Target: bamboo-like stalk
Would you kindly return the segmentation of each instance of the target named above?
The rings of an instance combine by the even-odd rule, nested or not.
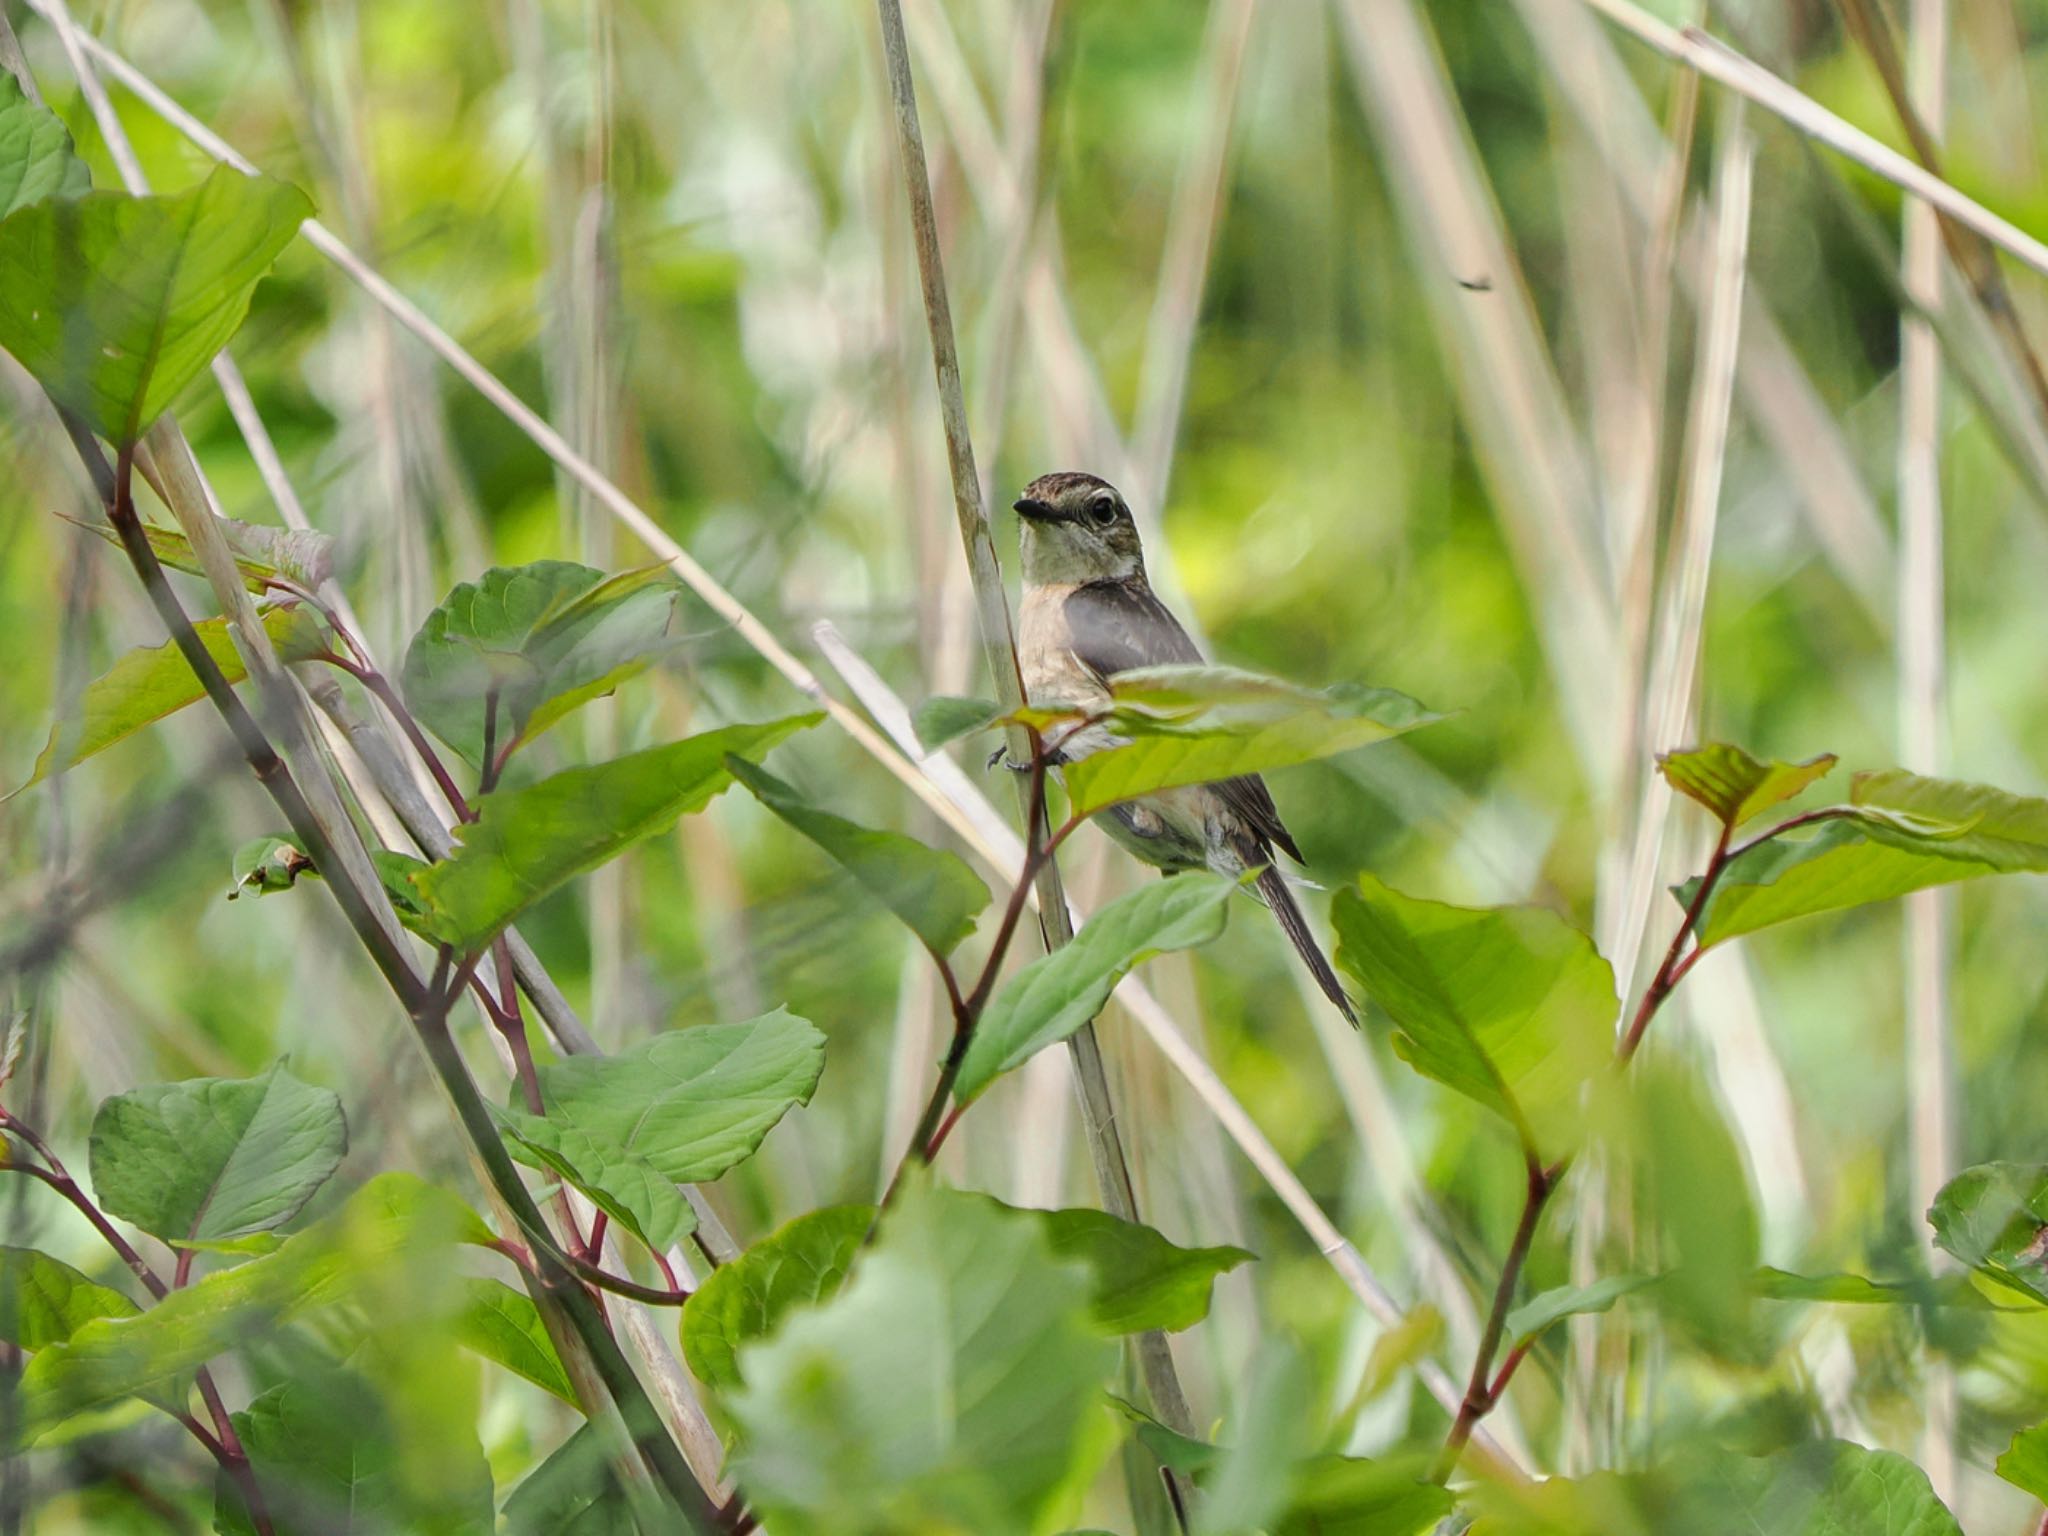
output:
[[[1920,773],[1941,773],[1946,765],[1945,732],[1943,515],[1940,479],[1941,346],[1930,322],[1910,312],[1901,321],[1898,514],[1898,747],[1901,764]],[[1952,1170],[1955,1140],[1955,1082],[1947,981],[1951,892],[1928,890],[1905,899],[1906,1096],[1909,1128],[1910,1210],[1926,1211]],[[1947,0],[1911,0],[1906,111],[1920,155],[1932,165],[1946,110]],[[1959,1395],[1954,1368],[1935,1350],[1922,1348],[1924,1422],[1919,1459],[1937,1495],[1952,1505],[1959,1471],[1955,1443]],[[1924,312],[1942,307],[1943,223],[1929,205],[1915,202],[1905,209],[1902,273],[1909,294]],[[1993,309],[1981,273],[1972,278],[1988,312],[2007,319],[2005,330],[2037,391],[2044,386],[2039,366],[2010,309]],[[1997,292],[2004,292],[1993,257],[1977,245]],[[1930,1265],[1945,1264],[1929,1233],[1922,1233]]]
[[[899,0],[877,0],[883,47],[934,361],[940,409],[961,539],[975,595],[984,658],[1000,705],[1010,711],[1024,703],[1024,693],[1007,599],[985,512],[973,456],[950,309]],[[1093,1024],[1083,1026],[1069,1042],[1088,1140],[1105,1208],[1130,1222],[1139,1219],[1135,1192]],[[1136,1348],[1147,1389],[1162,1420],[1181,1432],[1192,1432],[1192,1421],[1164,1333],[1138,1335]],[[1047,949],[1061,946],[1073,936],[1056,863],[1049,858],[1040,865],[1036,881],[1037,904]],[[1021,726],[1010,728],[1009,750],[1014,760],[1025,761],[1035,750]],[[1021,803],[1027,816],[1035,814],[1027,793]]]

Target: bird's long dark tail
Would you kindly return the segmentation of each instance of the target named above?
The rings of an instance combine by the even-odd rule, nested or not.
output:
[[[1301,910],[1295,901],[1280,870],[1269,863],[1259,874],[1256,884],[1261,899],[1268,905],[1323,992],[1354,1027],[1358,1024],[1357,1015],[1334,970],[1320,948]]]

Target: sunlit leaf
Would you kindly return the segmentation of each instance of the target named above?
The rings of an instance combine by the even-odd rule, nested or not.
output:
[[[913,727],[920,743],[929,754],[959,738],[977,733],[998,723],[1004,715],[1000,706],[988,700],[948,696],[936,696],[926,700],[915,712]]]
[[[68,1340],[84,1324],[100,1317],[129,1317],[141,1310],[125,1294],[97,1283],[73,1267],[36,1249],[0,1246],[0,1339],[31,1352]]]
[[[737,1356],[744,1345],[773,1334],[785,1316],[836,1295],[878,1212],[871,1205],[830,1207],[796,1218],[713,1272],[682,1310],[681,1339],[686,1362],[699,1380],[714,1391],[731,1392],[742,1385]]]
[[[1849,804],[1832,820],[1756,844],[1732,860],[1708,899],[1699,928],[1701,943],[1710,944],[1801,917],[1878,902],[1919,889],[1995,873],[2048,871],[2048,800],[2013,795],[1987,786],[1920,777],[1897,769],[1856,775]],[[1698,885],[1690,880],[1674,891],[1681,903],[1690,905]]]
[[[899,833],[866,828],[814,806],[790,785],[740,758],[728,757],[725,767],[758,801],[817,845],[845,869],[866,892],[893,913],[935,952],[946,955],[974,930],[976,916],[991,900],[987,886],[958,856]]]
[[[1730,829],[1796,796],[1828,773],[1839,759],[1833,754],[1823,754],[1798,763],[1762,762],[1733,744],[1714,742],[1659,755],[1658,767],[1673,788],[1702,805]]]
[[[1079,1208],[1035,1212],[1055,1256],[1087,1263],[1093,1278],[1092,1315],[1097,1326],[1110,1333],[1175,1331],[1192,1326],[1207,1316],[1213,1280],[1255,1257],[1244,1249],[1230,1246],[1181,1248],[1150,1227],[1095,1210]]]
[[[643,1536],[625,1492],[618,1484],[600,1425],[585,1423],[519,1484],[503,1508],[505,1536]]]
[[[1393,1049],[1420,1072],[1499,1113],[1549,1155],[1568,1147],[1584,1133],[1578,1091],[1611,1055],[1617,1002],[1611,969],[1586,937],[1547,910],[1522,907],[1470,909],[1409,897],[1367,874],[1336,897],[1331,913],[1339,942],[1337,958],[1397,1026]]]
[[[742,1348],[737,1367],[746,1384],[726,1402],[741,1431],[734,1470],[769,1529],[796,1533],[945,1529],[995,1536],[1026,1536],[1086,1477],[1109,1447],[1100,1396],[1116,1352],[1089,1322],[1089,1278],[1083,1265],[1054,1259],[1037,1222],[984,1201],[931,1187],[919,1179],[904,1190],[845,1287],[830,1302],[790,1313],[771,1338]]]
[[[1926,1215],[1939,1246],[1963,1263],[2041,1302],[2048,1302],[2048,1164],[1993,1163],[1971,1166],[1941,1188]]]
[[[68,769],[204,697],[203,686],[173,641],[131,651],[83,690],[72,717],[57,722],[28,779],[9,794],[18,794],[51,774]],[[282,662],[301,662],[321,654],[328,648],[325,627],[313,614],[296,605],[266,609],[261,622]],[[223,618],[196,621],[194,629],[229,683],[238,685],[246,676],[246,666]]]
[[[200,1079],[145,1086],[103,1101],[93,1120],[90,1141],[91,1178],[101,1207],[162,1239],[219,1240],[274,1229],[295,1216],[338,1166],[347,1149],[347,1131],[338,1095],[300,1082],[278,1066],[257,1079]]]
[[[455,1336],[464,1347],[498,1364],[573,1406],[578,1406],[576,1395],[531,1297],[497,1280],[473,1278],[464,1281],[462,1306],[455,1319]]]
[[[0,71],[0,219],[16,210],[50,198],[76,198],[91,190],[90,171],[75,154],[69,133],[53,112],[29,101],[12,76]]]
[[[1998,1456],[1995,1467],[1998,1476],[2039,1500],[2048,1501],[2048,1425],[2039,1425],[2016,1432],[2007,1449]]]
[[[1951,1307],[1969,1310],[1987,1310],[1997,1305],[1972,1285],[1967,1276],[1957,1274],[1925,1277],[1907,1281],[1877,1281],[1861,1275],[1840,1272],[1809,1276],[1766,1266],[1758,1270],[1753,1283],[1756,1294],[1766,1299],[1804,1301],[1854,1305],[1902,1305]]]
[[[677,591],[660,565],[612,575],[574,563],[552,560],[487,571],[478,582],[458,584],[431,614],[409,646],[400,673],[405,698],[420,720],[473,764],[483,764],[487,716],[492,716],[492,753],[537,736],[575,707],[609,692],[650,664],[666,647]]]
[[[0,220],[0,347],[4,347],[60,404],[78,413],[103,437],[115,443],[133,442],[240,327],[255,286],[313,208],[297,188],[221,165],[196,187],[172,196],[142,197],[106,192],[24,206]]]
[[[1213,873],[1191,872],[1150,884],[1107,905],[1093,915],[1068,944],[1024,967],[995,994],[979,1021],[958,1074],[954,1092],[961,1103],[973,1099],[999,1077],[1045,1047],[1069,1038],[1098,1014],[1118,981],[1141,961],[1157,953],[1200,946],[1222,933],[1234,883]]]
[[[449,857],[419,872],[414,884],[436,934],[464,951],[479,948],[526,908],[577,875],[597,867],[641,839],[665,830],[681,815],[700,809],[732,782],[724,761],[729,754],[756,758],[795,731],[816,723],[823,715],[806,714],[757,725],[734,725],[595,765],[570,768],[529,786],[486,794],[476,803],[477,819],[456,828],[457,844]]]
[[[316,590],[333,573],[334,537],[315,530],[295,530],[216,517],[213,523],[231,552],[245,588],[259,594],[284,584],[308,591]],[[205,576],[205,564],[182,530],[144,523],[143,535],[160,562],[168,568]],[[109,524],[66,517],[68,521],[91,532],[119,548],[121,537]]]
[[[1579,1286],[1563,1286],[1542,1292],[1509,1313],[1504,1334],[1512,1345],[1534,1340],[1555,1323],[1571,1316],[1605,1312],[1626,1296],[1655,1283],[1657,1277],[1646,1275],[1613,1275]]]

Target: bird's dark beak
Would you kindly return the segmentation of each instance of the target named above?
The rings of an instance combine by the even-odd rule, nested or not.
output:
[[[1059,521],[1060,515],[1054,507],[1047,503],[1029,498],[1024,498],[1015,502],[1013,509],[1020,517],[1031,521],[1044,522]]]

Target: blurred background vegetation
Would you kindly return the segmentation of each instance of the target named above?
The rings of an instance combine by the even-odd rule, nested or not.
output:
[[[1899,686],[1900,195],[1708,86],[1689,117],[1673,70],[1571,0],[915,0],[907,6],[978,450],[994,507],[1047,468],[1092,468],[1124,487],[1147,531],[1156,581],[1218,657],[1309,681],[1370,680],[1457,714],[1404,741],[1277,776],[1273,792],[1326,885],[1367,867],[1407,890],[1463,902],[1536,901],[1587,925],[1616,956],[1653,749],[1712,734],[1787,758],[1835,750],[1852,769],[1901,760]],[[871,6],[815,0],[101,0],[76,14],[262,167],[309,190],[329,223],[588,452],[799,653],[827,620],[906,697],[982,691]],[[1215,1318],[1177,1343],[1199,1421],[1228,1423],[1253,1360],[1290,1338],[1311,1362],[1314,1424],[1357,1453],[1440,1440],[1445,1416],[1397,1365],[1426,1350],[1460,1376],[1522,1189],[1500,1127],[1322,1016],[1275,932],[1246,909],[1218,947],[1152,967],[1153,985],[1400,1299],[1435,1309],[1386,1337],[1114,1007],[1104,1025],[1149,1219],[1181,1242],[1245,1242],[1262,1260],[1222,1281]],[[256,1072],[278,1057],[345,1096],[357,1175],[396,1165],[466,1179],[442,1103],[337,917],[319,900],[226,903],[230,850],[274,826],[210,717],[195,711],[0,809],[0,943],[15,944],[66,888],[95,893],[35,995],[47,1119],[76,1147],[94,1102],[141,1080]],[[814,1205],[871,1198],[922,1097],[940,1013],[913,946],[786,828],[732,795],[524,925],[604,1043],[787,1003],[831,1038],[820,1094],[715,1193],[742,1240]],[[511,427],[302,244],[287,252],[233,348],[315,525],[341,539],[343,581],[387,663],[452,581],[549,555],[620,568],[646,557]],[[1658,1026],[1655,1052],[1695,1066],[1733,1143],[1747,1198],[1724,1202],[1730,1250],[1794,1269],[1907,1276],[1923,1264],[1909,1106],[1903,917],[1888,906],[1788,928],[1705,963]],[[1640,1459],[1707,1422],[1919,1448],[1928,1354],[1910,1308],[1774,1307],[1761,1351],[1665,1334],[1648,1308],[1605,1321],[1519,1378],[1513,1431],[1552,1469]],[[2029,411],[1951,281],[1948,306],[1982,392],[1949,383],[1939,421],[1948,772],[2029,793],[2048,787],[2048,673],[2039,660],[2048,507],[1997,422]],[[11,363],[0,367],[0,783],[24,778],[63,691],[160,631],[112,550],[63,521],[89,505],[53,423]],[[1959,892],[1946,965],[1956,1119],[1952,1163],[2048,1157],[2042,890],[2011,881]],[[2037,95],[2048,60],[2048,4],[1974,0],[1952,18],[1948,176],[2025,228],[2048,225]],[[526,754],[525,774],[798,703],[741,640],[686,596],[673,660]],[[1714,183],[1749,134],[1756,152],[1748,295],[1709,572],[1685,554],[1687,468]],[[2048,1401],[2048,1332],[1975,1314],[1932,1339],[1963,1362],[1953,1503],[1971,1531],[2017,1531],[2027,1503],[1982,1469]],[[1016,1201],[1093,1203],[1058,1052],[975,1113],[948,1151],[952,1176]],[[1902,144],[1877,76],[1825,0],[1738,0],[1715,25],[1850,121]],[[939,837],[896,784],[842,737],[813,731],[778,766],[843,813]],[[1625,1186],[1564,1203],[1532,1261],[1536,1285],[1643,1257]],[[179,412],[232,517],[278,518],[210,380]],[[481,1382],[484,1444],[507,1482],[567,1429],[540,1393],[496,1376]],[[151,1529],[86,1446],[46,1488],[48,1529]],[[105,186],[117,179],[48,24],[10,5],[36,73]],[[208,162],[118,89],[115,101],[159,189],[189,186]],[[1656,634],[1706,576],[1694,699],[1656,665]],[[1088,900],[1148,878],[1091,832],[1070,846],[1068,880]],[[1697,866],[1707,829],[1681,806],[1650,866],[1672,879]],[[103,1259],[31,1197],[13,1229],[92,1267]],[[1653,961],[1677,916],[1659,893],[1642,944]],[[1664,174],[1664,133],[1690,127],[1682,176]],[[1639,727],[1679,697],[1678,731]]]

